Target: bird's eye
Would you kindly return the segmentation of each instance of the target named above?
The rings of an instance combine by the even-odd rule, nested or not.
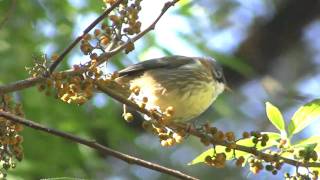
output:
[[[224,82],[225,81],[224,76],[222,71],[215,71],[214,73],[215,77],[218,82]]]
[[[221,71],[215,71],[215,74],[216,78],[220,79],[220,77],[221,79],[223,75]]]

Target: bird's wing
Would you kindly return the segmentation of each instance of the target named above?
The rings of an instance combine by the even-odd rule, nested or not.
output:
[[[162,68],[170,69],[171,68],[176,68],[180,66],[194,62],[194,59],[190,57],[180,56],[171,56],[169,57],[152,59],[148,60],[129,66],[126,68],[119,71],[118,72],[120,77],[125,76],[137,75],[142,73],[146,71],[146,70]]]

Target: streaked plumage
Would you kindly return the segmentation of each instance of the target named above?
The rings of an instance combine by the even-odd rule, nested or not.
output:
[[[193,118],[198,116],[208,108],[216,98],[224,89],[224,81],[225,81],[222,70],[215,60],[210,58],[203,58],[179,56],[168,57],[148,60],[140,63],[135,64],[119,71],[119,77],[115,80],[121,84],[131,86],[137,86],[140,88],[140,92],[139,96],[144,97],[148,97],[148,101],[147,108],[158,106],[163,111],[171,105],[174,109],[174,113],[172,119],[175,122],[185,122]]]

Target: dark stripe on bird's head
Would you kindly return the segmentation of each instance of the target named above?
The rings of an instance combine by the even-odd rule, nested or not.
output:
[[[204,66],[211,72],[213,78],[219,82],[224,83],[226,82],[226,80],[224,76],[222,67],[215,59],[208,57],[204,58],[199,58],[199,60],[203,65]]]

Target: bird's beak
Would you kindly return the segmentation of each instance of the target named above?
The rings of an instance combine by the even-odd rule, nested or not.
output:
[[[226,83],[224,87],[225,89],[225,90],[232,93],[233,91]]]
[[[227,91],[232,93],[234,91],[228,86],[226,78],[223,76],[224,89]]]

